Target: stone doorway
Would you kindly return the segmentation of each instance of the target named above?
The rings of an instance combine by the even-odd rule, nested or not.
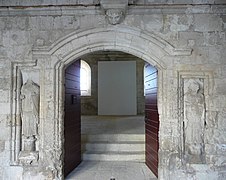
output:
[[[158,92],[158,101],[160,122],[166,118],[167,103],[164,103],[165,94],[167,90],[163,83],[166,77],[167,70],[166,65],[169,57],[182,55],[184,56],[192,54],[190,49],[182,49],[178,50],[165,41],[153,35],[132,27],[118,25],[113,27],[104,28],[88,29],[74,32],[56,42],[48,47],[38,47],[33,50],[33,58],[38,60],[38,65],[41,69],[40,79],[42,79],[42,81],[40,92],[41,96],[40,101],[43,105],[40,111],[42,122],[40,126],[41,131],[40,136],[40,147],[46,150],[40,151],[40,161],[44,161],[47,162],[46,167],[52,171],[54,177],[63,178],[63,146],[64,138],[63,134],[64,130],[63,126],[64,116],[64,90],[63,86],[64,80],[64,68],[76,59],[84,55],[97,51],[106,50],[113,51],[120,51],[131,54],[140,58],[155,66],[158,70],[159,83]],[[162,151],[164,151],[161,147],[161,142],[159,148],[160,148],[161,156],[159,156],[159,161],[166,156]],[[163,169],[168,169],[163,164],[159,164],[158,171],[163,172]],[[163,133],[164,125],[160,123],[160,127],[159,134]],[[164,141],[161,136],[160,136],[159,142]],[[160,173],[159,178],[164,175]]]
[[[152,150],[146,149],[146,154],[145,151],[145,139],[148,138],[148,142],[150,142],[150,135],[145,138],[145,120],[148,115],[144,116],[145,114],[144,77],[144,72],[146,63],[137,57],[120,52],[95,52],[80,59],[86,59],[89,65],[91,65],[92,74],[92,86],[91,90],[92,92],[90,96],[81,96],[82,102],[82,115],[93,115],[91,116],[82,116],[81,126],[82,142],[82,151],[81,155],[83,161],[113,161],[113,163],[119,161],[144,163],[145,161],[145,155],[149,154]],[[134,115],[128,114],[128,111],[122,112],[125,114],[110,114],[97,116],[93,116],[99,114],[98,107],[93,107],[97,104],[99,93],[97,93],[97,86],[99,79],[96,75],[100,68],[97,62],[111,62],[110,69],[114,63],[123,62],[123,64],[119,63],[120,66],[116,68],[114,73],[111,75],[106,70],[107,74],[103,76],[108,76],[114,76],[118,73],[125,76],[132,73],[129,71],[134,71],[129,77],[128,81],[133,81],[136,85],[131,87],[131,82],[129,84],[125,93],[135,92],[134,97],[136,100],[136,111]],[[77,131],[75,126],[70,134],[68,125],[65,128],[65,143],[68,144],[68,133],[72,136],[79,136],[73,131]],[[71,81],[73,77],[71,73],[69,79],[67,74],[65,81],[65,88],[72,87],[72,85],[68,85],[69,81],[75,86],[74,81],[76,81],[76,76],[73,82]],[[65,149],[66,153],[73,151],[73,140],[69,146],[64,146],[70,149],[69,150]],[[124,67],[133,62],[134,68],[132,70],[127,67]],[[77,115],[72,112],[73,116],[74,124],[78,124],[76,120]],[[68,107],[67,96],[66,98],[65,112],[67,116],[68,110],[66,110]],[[123,72],[119,73],[117,68],[122,68],[121,64],[124,65]],[[71,155],[71,160],[66,162],[67,166],[72,163],[73,155]],[[74,160],[75,168],[79,158],[76,156]],[[150,76],[147,82],[151,82],[150,80],[158,78]],[[66,69],[75,67],[74,62]],[[111,104],[110,109],[115,105],[112,103],[119,103],[114,101],[109,104]],[[87,112],[91,105],[94,110]],[[152,168],[156,164],[152,162],[152,164],[148,167]],[[116,89],[120,88],[115,83],[114,88]],[[153,83],[151,83],[147,89],[151,89]],[[76,155],[77,151],[79,157],[80,153],[78,150],[74,150]],[[123,98],[125,102],[127,98],[121,97],[119,101]],[[133,80],[133,74],[137,77]],[[129,106],[131,101],[129,101],[127,106]],[[68,118],[65,119],[67,125]],[[149,129],[150,123],[146,129]],[[111,81],[115,82],[111,77]],[[152,144],[149,148],[151,147],[154,149]],[[72,120],[69,120],[70,125]],[[66,70],[65,73],[67,72],[70,70]],[[123,85],[128,83],[124,82]],[[65,95],[68,95],[67,91]],[[75,108],[78,106],[72,106]],[[151,133],[155,135],[155,132]],[[150,164],[150,161],[146,162]],[[117,113],[122,113],[121,111]]]

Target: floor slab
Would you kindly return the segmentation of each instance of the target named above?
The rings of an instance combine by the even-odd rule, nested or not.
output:
[[[132,180],[158,180],[155,176],[150,170],[144,163],[131,162],[119,161],[83,161],[80,165],[65,178],[67,180]]]

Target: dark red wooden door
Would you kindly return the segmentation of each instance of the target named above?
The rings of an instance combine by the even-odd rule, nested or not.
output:
[[[81,126],[80,99],[80,60],[78,60],[71,64],[65,71],[65,107],[64,128],[64,135],[65,139],[64,146],[64,173],[65,177],[76,167],[78,166],[81,161]]]
[[[158,177],[158,158],[159,140],[158,136],[159,128],[159,117],[157,105],[157,91],[158,87],[157,78],[157,69],[150,65],[150,64],[146,63],[145,66],[144,73],[145,103],[145,130],[146,144],[145,148],[146,164],[157,177]]]

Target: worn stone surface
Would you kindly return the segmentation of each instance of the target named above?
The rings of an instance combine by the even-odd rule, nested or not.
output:
[[[158,68],[159,81],[158,100],[160,119],[159,139],[160,143],[159,156],[159,179],[216,179],[221,180],[226,179],[226,113],[226,34],[226,2],[222,0],[200,0],[196,1],[174,0],[129,0],[124,18],[116,25],[109,23],[105,13],[101,7],[99,0],[59,1],[45,0],[41,1],[22,1],[0,1],[0,135],[0,179],[63,179],[62,169],[63,165],[63,150],[62,143],[64,139],[63,134],[63,87],[64,79],[63,72],[65,67],[78,58],[85,57],[90,53],[96,51],[121,51],[135,56],[150,63]],[[38,127],[40,138],[36,144],[39,152],[39,160],[36,166],[19,165],[18,160],[20,150],[20,135],[21,127],[19,94],[20,84],[25,82],[29,77],[40,86],[40,123]],[[183,138],[183,134],[188,137],[191,133],[193,128],[182,131],[184,117],[193,117],[194,124],[202,124],[202,131],[193,131],[194,135],[201,135],[201,147],[203,160],[197,161],[193,158],[187,159],[185,153],[187,145]],[[206,110],[204,114],[205,121],[200,122],[200,109],[191,103],[185,110],[183,92],[188,89],[184,79],[201,81],[203,85],[202,100],[201,106]],[[90,98],[89,103],[95,108],[96,100]],[[139,109],[143,108],[142,98],[140,95]],[[198,87],[196,94],[201,92]],[[194,102],[198,99],[194,98]]]

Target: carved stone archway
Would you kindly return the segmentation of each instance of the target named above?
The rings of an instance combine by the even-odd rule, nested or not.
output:
[[[41,81],[40,88],[40,92],[41,96],[40,101],[41,106],[40,113],[40,161],[43,161],[43,165],[49,168],[55,177],[59,179],[63,179],[63,151],[64,131],[63,127],[64,119],[64,90],[63,86],[64,80],[64,68],[75,60],[83,55],[97,51],[109,50],[120,51],[134,55],[148,62],[157,68],[159,77],[158,101],[160,122],[165,118],[164,110],[168,104],[164,102],[164,93],[166,90],[163,83],[167,67],[164,59],[168,56],[176,56],[180,55],[184,56],[192,54],[190,49],[177,49],[165,41],[153,35],[136,28],[119,25],[104,28],[82,29],[70,34],[64,38],[60,39],[50,46],[46,47],[37,47],[33,49],[33,58],[37,60],[38,65],[40,68],[40,77]],[[160,123],[160,135],[162,130],[163,131]],[[163,171],[160,163],[159,170]],[[161,163],[161,158],[165,158],[161,155],[160,160]],[[161,135],[159,141],[161,142]],[[160,144],[160,151],[161,149],[161,143]]]

